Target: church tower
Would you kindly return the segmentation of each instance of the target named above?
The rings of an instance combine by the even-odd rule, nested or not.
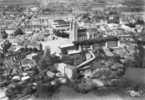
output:
[[[78,24],[76,20],[75,19],[72,19],[71,23],[70,21],[70,33],[69,38],[72,42],[77,41],[78,35]]]

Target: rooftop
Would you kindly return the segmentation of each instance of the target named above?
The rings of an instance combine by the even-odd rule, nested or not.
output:
[[[100,43],[108,41],[118,41],[118,38],[113,36],[110,36],[106,37],[101,37],[94,39],[85,40],[79,41],[75,41],[74,44],[79,45],[80,44],[81,45],[85,44],[85,45],[89,44]]]
[[[68,22],[63,20],[54,20],[54,22],[60,25],[64,25],[69,23]]]

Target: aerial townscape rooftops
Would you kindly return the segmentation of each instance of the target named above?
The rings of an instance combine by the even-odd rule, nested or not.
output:
[[[57,94],[60,99],[63,94],[72,93],[77,94],[91,98],[88,95],[94,96],[91,91],[98,94],[102,94],[108,91],[113,94],[113,98],[116,100],[116,95],[123,100],[133,100],[129,96],[141,98],[143,100],[145,92],[145,82],[144,77],[145,69],[145,28],[144,5],[143,6],[144,0],[135,1],[137,0],[124,0],[77,0],[73,1],[67,0],[56,0],[52,1],[48,0],[0,0],[0,100],[28,100],[30,99],[35,100],[44,97],[45,93],[49,99],[56,100]],[[107,92],[107,99],[105,95],[104,100],[108,100],[111,96]],[[95,99],[91,100],[101,100],[95,93]],[[120,94],[125,95],[123,98]],[[2,92],[5,96],[1,95]],[[63,98],[58,100],[64,100]]]

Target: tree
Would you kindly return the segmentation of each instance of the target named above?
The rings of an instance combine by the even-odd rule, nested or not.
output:
[[[3,52],[6,53],[11,46],[12,44],[8,41],[10,40],[8,40],[4,41],[4,43],[0,46],[3,48]]]
[[[2,30],[1,33],[2,39],[6,39],[8,36],[8,35],[5,30]]]
[[[80,21],[87,23],[90,23],[91,21],[91,17],[90,13],[84,13],[86,14],[81,14],[80,17],[81,17]]]
[[[144,18],[138,18],[136,23],[140,25],[144,25],[145,23],[143,19]]]
[[[134,59],[132,62],[134,62],[134,66],[140,68],[141,68],[145,67],[145,62],[144,64],[145,58],[145,51],[144,47],[145,43],[144,39],[145,37],[144,28],[140,33],[138,32],[131,32],[130,34],[132,37],[136,45],[135,47],[135,51],[133,55]]]
[[[39,56],[42,56],[38,58],[40,58],[38,64],[40,68],[41,71],[46,70],[44,71],[51,70],[49,71],[53,71],[57,70],[54,68],[54,64],[60,62],[60,61],[59,57],[54,54],[51,54],[50,49],[49,48],[45,48],[45,49],[42,55]]]
[[[133,15],[129,18],[128,19],[128,24],[126,24],[127,26],[135,28],[133,27],[136,27],[136,25],[144,25],[145,23],[142,17],[134,16]]]
[[[20,35],[24,35],[25,34],[21,28],[17,28],[14,33],[14,36]]]
[[[119,23],[119,17],[120,19],[119,15],[120,16],[119,10],[116,8],[107,8],[109,9],[105,9],[105,11],[104,11],[106,16],[109,23]]]
[[[105,13],[103,11],[97,10],[96,12],[95,10],[93,17],[92,15],[92,20],[96,22],[100,21],[102,18],[103,20],[106,19]]]

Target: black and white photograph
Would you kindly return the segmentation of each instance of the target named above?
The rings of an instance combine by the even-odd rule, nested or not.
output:
[[[145,100],[145,0],[0,0],[0,100]]]

